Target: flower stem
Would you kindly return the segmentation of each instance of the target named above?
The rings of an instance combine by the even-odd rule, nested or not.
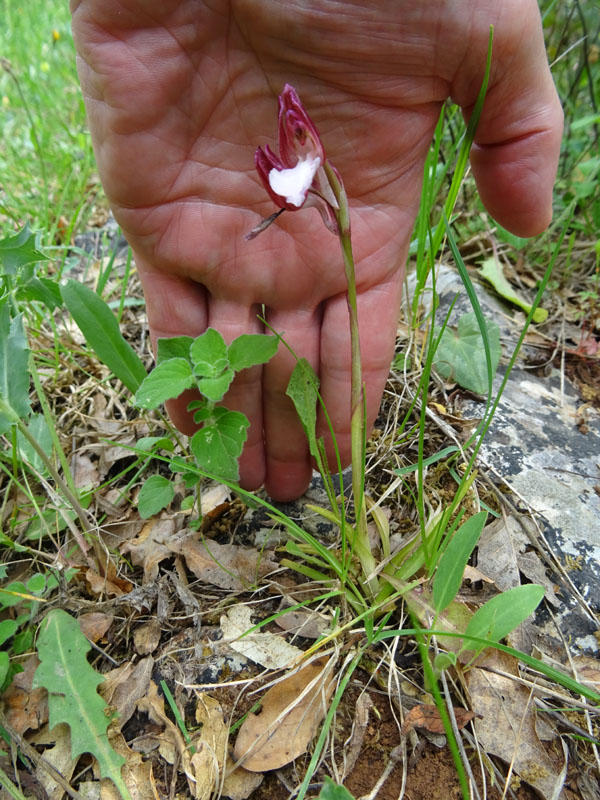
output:
[[[356,532],[354,549],[361,563],[369,589],[374,596],[378,591],[378,583],[374,573],[376,562],[372,554],[368,535],[366,509],[364,494],[365,453],[366,428],[364,387],[362,377],[362,364],[360,346],[355,268],[351,240],[350,220],[347,198],[342,182],[333,167],[326,161],[324,167],[329,182],[339,206],[336,215],[347,283],[347,301],[349,313],[351,348],[351,442],[352,482],[356,519]]]

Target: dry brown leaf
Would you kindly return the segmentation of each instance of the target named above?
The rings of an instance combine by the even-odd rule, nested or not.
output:
[[[158,576],[158,567],[161,561],[172,556],[171,543],[175,533],[175,523],[173,519],[153,519],[146,522],[137,537],[124,543],[121,549],[122,553],[130,553],[133,564],[137,566],[143,566],[144,574],[142,579],[144,584],[151,582]]]
[[[196,709],[196,721],[200,726],[200,734],[193,738],[191,744],[196,751],[190,759],[195,775],[195,795],[198,800],[208,800],[216,787],[227,755],[228,728],[225,724],[221,707],[218,701],[206,694],[201,694]]]
[[[231,499],[231,490],[227,486],[220,484],[214,484],[201,492],[200,503],[202,516],[209,514]]]
[[[204,791],[207,784],[204,773],[197,775],[191,752],[187,746],[179,729],[169,718],[165,713],[163,699],[159,696],[156,684],[151,680],[147,695],[138,701],[138,710],[147,713],[152,722],[163,726],[164,730],[159,736],[159,751],[161,755],[168,763],[173,764],[177,760],[188,781],[188,786],[193,797],[204,797]]]
[[[221,630],[230,648],[268,669],[277,669],[289,667],[303,657],[304,653],[300,648],[290,644],[280,635],[267,632],[255,632],[242,636],[253,627],[251,610],[247,605],[239,604],[230,608],[220,619]]]
[[[260,578],[277,568],[277,563],[271,560],[266,553],[232,544],[220,544],[216,542],[198,540],[198,534],[195,533],[171,542],[169,546],[173,552],[183,556],[189,569],[202,581],[232,591],[238,591],[249,588]]]
[[[108,738],[113,749],[120,755],[125,758],[125,763],[121,770],[121,774],[133,800],[160,800],[155,784],[151,760],[144,761],[141,755],[129,748],[122,734],[111,726],[108,730]],[[111,779],[103,779],[101,785],[100,800],[121,800],[121,796]]]
[[[514,765],[514,771],[525,781],[531,785],[546,799],[558,797],[566,775],[566,762],[561,750],[555,747],[553,755],[549,754],[538,738],[535,722],[535,706],[529,690],[511,679],[486,670],[485,666],[496,667],[506,673],[518,675],[517,660],[499,651],[491,651],[480,667],[472,667],[467,674],[467,683],[472,707],[481,717],[474,722],[477,738],[484,751]]]
[[[499,517],[485,527],[478,542],[477,568],[492,580],[502,592],[520,585],[520,578],[517,563],[517,554],[521,543],[522,533],[519,523],[510,516],[505,519]]]
[[[246,800],[260,785],[264,778],[262,773],[250,772],[242,767],[238,767],[226,776],[223,782],[221,792],[222,796],[235,800]]]
[[[328,629],[331,623],[331,619],[314,611],[301,611],[287,611],[278,616],[274,621],[280,628],[287,632],[311,639],[317,639]]]
[[[89,612],[79,616],[78,620],[81,630],[88,640],[96,643],[103,638],[113,622],[114,616],[100,612]]]
[[[573,659],[576,675],[578,680],[590,686],[597,691],[600,689],[600,660],[587,656],[581,656]]]
[[[147,655],[153,652],[159,645],[161,633],[161,628],[160,624],[156,618],[152,618],[151,620],[137,628],[134,632],[133,636],[135,649],[141,655]]]
[[[90,457],[84,454],[76,453],[72,457],[71,466],[74,484],[77,489],[90,488],[96,488],[99,483],[99,474],[97,469]]]
[[[260,713],[250,713],[239,730],[234,750],[234,757],[241,762],[245,769],[255,772],[278,769],[304,753],[308,747],[327,711],[328,704],[335,686],[335,678],[333,674],[334,660],[319,659],[290,674],[268,690],[262,699]]]
[[[101,575],[94,569],[88,568],[85,573],[85,577],[91,592],[97,595],[105,595],[113,597],[121,596],[130,592],[133,587],[132,583],[115,575],[111,577]]]
[[[96,568],[89,567],[85,572],[85,577],[92,592],[96,594],[102,594],[112,596],[119,596],[131,592],[133,588],[133,584],[128,580],[119,576],[115,564],[110,557],[107,552],[98,545],[95,550],[97,557],[97,564]]]
[[[553,606],[560,607],[560,601],[556,596],[552,582],[547,576],[545,566],[536,552],[532,551],[517,554],[517,561],[519,570],[533,583],[541,584],[545,590],[545,599],[549,601]]]
[[[45,689],[41,688],[32,689],[32,681],[39,662],[36,655],[32,655],[22,662],[23,672],[15,675],[11,684],[2,696],[4,707],[4,714],[8,723],[21,735],[28,730],[38,730],[48,719],[48,712],[47,693]]]
[[[365,735],[368,727],[370,710],[373,708],[374,704],[369,694],[364,690],[359,696],[356,702],[354,717],[350,739],[345,743],[343,755],[344,760],[343,773],[343,778],[352,772],[362,749]]]
[[[423,704],[414,706],[405,717],[401,730],[401,734],[406,736],[412,728],[423,728],[432,733],[441,734],[445,732],[443,723],[438,709],[435,705]],[[458,729],[464,728],[463,727],[476,716],[475,712],[456,706],[453,710]]]
[[[489,577],[476,568],[468,564],[465,568],[463,575],[464,579],[468,580],[472,582],[479,582],[494,583],[494,581]]]
[[[142,659],[136,664],[129,662],[105,674],[105,679],[99,688],[99,692],[109,705],[115,708],[118,714],[117,725],[119,729],[129,720],[135,711],[136,705],[141,698],[145,697],[149,689],[154,662],[151,656]]]
[[[54,743],[52,747],[44,748],[44,761],[52,765],[68,784],[75,769],[78,759],[73,760],[72,755],[70,728],[66,723],[59,723],[52,728],[50,741]],[[36,778],[44,788],[49,800],[60,800],[65,794],[63,786],[55,781],[50,772],[41,765],[35,767]]]

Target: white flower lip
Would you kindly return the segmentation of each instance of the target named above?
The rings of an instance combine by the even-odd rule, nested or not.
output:
[[[285,198],[287,202],[299,208],[305,201],[307,193],[320,166],[320,157],[313,158],[309,154],[305,159],[299,160],[295,167],[290,169],[278,170],[274,168],[270,171],[268,177],[270,186],[274,193]]]

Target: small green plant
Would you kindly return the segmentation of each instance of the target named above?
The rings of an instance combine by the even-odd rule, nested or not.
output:
[[[199,399],[192,401],[188,407],[194,414],[194,420],[201,426],[191,438],[190,449],[199,468],[215,477],[230,481],[238,481],[238,462],[247,434],[249,423],[244,414],[218,405],[223,399],[237,372],[269,361],[276,352],[279,342],[278,337],[261,334],[244,334],[227,345],[219,332],[210,328],[198,337],[179,337],[159,340],[156,367],[141,383],[136,393],[135,402],[140,408],[153,409],[193,388],[199,392]],[[166,506],[172,498],[172,484],[165,478],[153,475],[140,491],[139,504],[141,516],[148,516]]]

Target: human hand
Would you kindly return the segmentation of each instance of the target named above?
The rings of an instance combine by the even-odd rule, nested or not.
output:
[[[315,208],[284,214],[252,243],[243,236],[275,209],[253,170],[256,146],[276,139],[277,96],[286,82],[293,84],[321,135],[327,156],[342,175],[351,209],[368,424],[374,422],[392,358],[408,242],[418,208],[424,160],[443,101],[450,96],[468,116],[477,97],[485,67],[490,23],[496,27],[489,90],[470,159],[481,197],[493,217],[518,236],[534,235],[547,227],[562,130],[562,114],[547,64],[536,0],[448,2],[444,0],[381,0],[368,4],[327,0],[203,0],[72,0],[73,26],[80,74],[100,175],[114,214],[131,245],[145,292],[151,337],[196,336],[212,325],[227,339],[262,330],[258,313],[317,371],[344,465],[350,460],[350,354],[344,271],[337,238],[325,229]],[[294,362],[282,346],[267,366],[243,371],[224,400],[227,407],[244,412],[252,422],[240,466],[241,485],[251,490],[263,484],[274,499],[292,499],[304,491],[312,473],[305,436],[285,392]],[[183,396],[169,406],[172,419],[183,432],[195,430]]]

